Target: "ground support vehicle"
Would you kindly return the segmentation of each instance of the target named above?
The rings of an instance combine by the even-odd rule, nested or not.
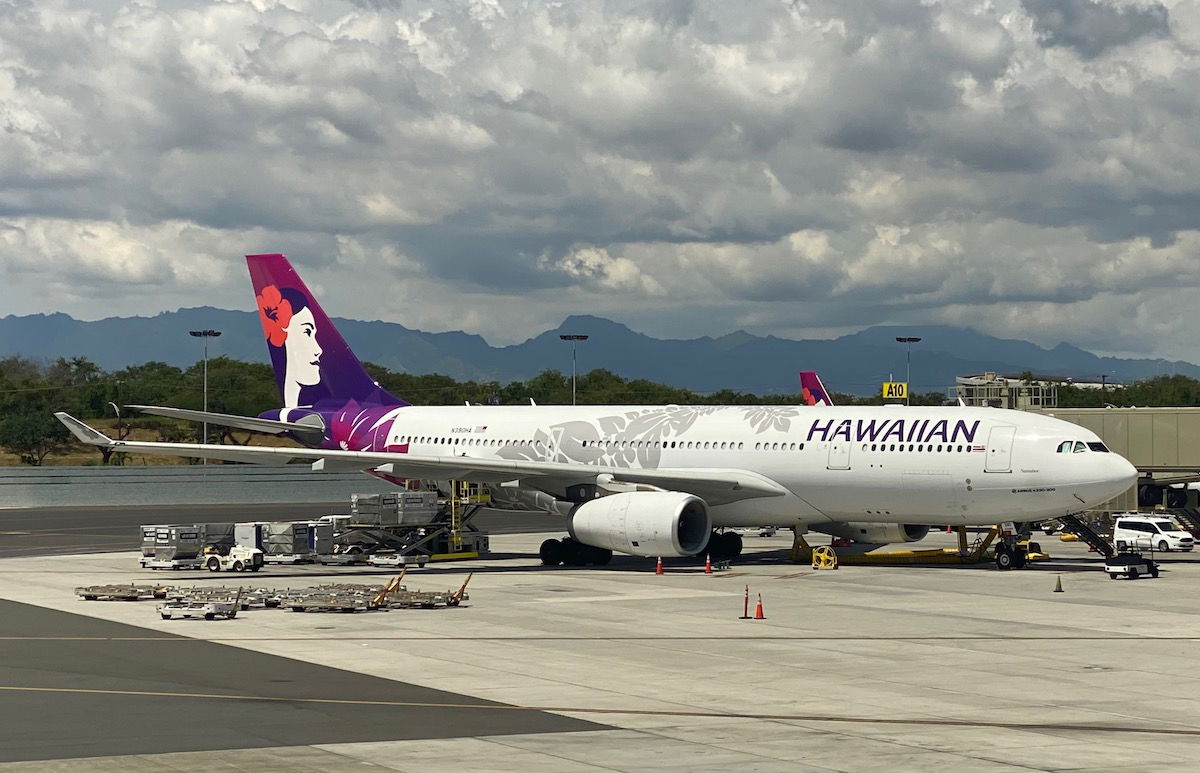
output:
[[[379,566],[405,567],[420,566],[429,561],[475,558],[490,551],[488,535],[473,525],[472,520],[488,500],[478,492],[478,486],[449,481],[446,488],[454,493],[440,499],[435,491],[398,492],[382,495],[357,495],[351,498],[351,514],[345,522],[339,516],[330,518],[336,532],[330,541],[332,554],[321,548],[319,560],[322,564],[350,564],[358,560],[355,556],[389,556],[381,562],[370,562]],[[318,538],[315,543],[319,546],[324,542]]]
[[[142,568],[153,569],[168,569],[172,570],[191,569],[200,569],[204,567],[204,563],[201,557],[185,558],[175,558],[171,559],[159,558],[152,556],[142,556],[139,560],[139,566]]]
[[[1114,581],[1121,576],[1134,580],[1147,576],[1154,578],[1159,577],[1159,567],[1155,561],[1138,553],[1120,552],[1106,559],[1105,564],[1105,570]]]
[[[312,553],[298,554],[287,554],[283,555],[269,553],[264,555],[264,564],[282,564],[293,565],[307,563],[314,563],[318,559],[317,555]]]
[[[236,545],[229,549],[227,553],[209,552],[202,556],[205,568],[212,572],[227,571],[241,572],[246,571],[257,572],[263,567],[264,552],[260,549]]]
[[[361,550],[340,552],[319,555],[317,560],[322,565],[349,566],[365,564],[369,554]]]
[[[186,601],[182,600],[166,602],[158,606],[158,611],[163,620],[169,620],[177,617],[190,618],[202,618],[206,620],[213,620],[219,617],[226,619],[232,619],[236,617],[239,606],[238,601]]]
[[[406,568],[415,566],[422,567],[428,562],[429,556],[425,554],[397,553],[377,553],[368,555],[366,562],[373,566],[380,567]]]
[[[1113,541],[1118,551],[1133,550],[1155,550],[1163,552],[1174,550],[1188,552],[1194,548],[1195,540],[1191,533],[1183,529],[1170,518],[1163,515],[1145,515],[1134,513],[1116,514],[1113,531]]]
[[[75,594],[86,600],[116,600],[133,601],[151,599],[167,599],[168,589],[162,586],[128,584],[110,585],[79,586],[75,590]]]

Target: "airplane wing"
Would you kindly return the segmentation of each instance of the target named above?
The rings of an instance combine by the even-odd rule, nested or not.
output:
[[[144,413],[197,422],[202,422],[268,434],[281,434],[289,432],[318,441],[323,437],[324,427],[320,417],[315,414],[306,415],[296,422],[289,422],[267,419],[160,406],[134,405],[124,406]]]
[[[297,459],[309,462],[315,471],[377,470],[401,478],[469,481],[487,483],[539,478],[559,486],[597,482],[640,483],[694,494],[713,506],[746,499],[786,495],[787,490],[767,477],[746,470],[709,468],[699,469],[636,469],[582,464],[458,456],[423,456],[404,453],[368,452],[303,448],[173,443],[113,440],[63,411],[54,415],[84,444],[109,447],[118,452],[206,458],[261,464],[286,464]]]

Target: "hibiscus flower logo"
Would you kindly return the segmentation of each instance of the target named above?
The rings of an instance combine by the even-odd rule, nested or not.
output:
[[[270,344],[276,347],[282,346],[287,337],[287,328],[293,316],[293,312],[290,301],[283,298],[279,288],[273,284],[263,288],[262,294],[256,296],[257,303],[264,332]]]

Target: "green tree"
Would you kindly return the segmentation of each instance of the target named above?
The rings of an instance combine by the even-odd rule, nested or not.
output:
[[[25,411],[5,416],[0,422],[0,447],[17,456],[24,465],[40,466],[48,455],[64,450],[68,446],[69,434],[65,427],[46,409],[45,411]]]

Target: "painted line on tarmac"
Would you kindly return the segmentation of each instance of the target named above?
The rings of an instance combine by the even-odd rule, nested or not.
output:
[[[1200,728],[1183,727],[1179,728],[1096,724],[1090,723],[1018,722],[893,717],[887,718],[809,714],[788,714],[676,710],[632,709],[559,706],[519,706],[507,704],[401,701],[199,693],[25,686],[0,686],[0,692],[15,693],[19,692],[126,697],[170,698],[358,706],[386,708],[451,709],[477,709],[486,711],[547,712],[566,714],[645,716],[734,719],[886,725],[1066,731],[1102,733],[1129,733],[1173,736],[1200,737]]]

